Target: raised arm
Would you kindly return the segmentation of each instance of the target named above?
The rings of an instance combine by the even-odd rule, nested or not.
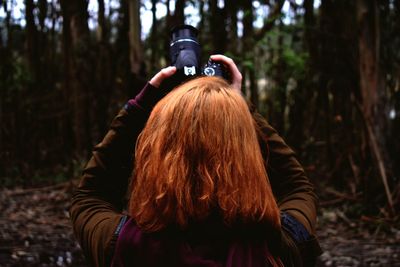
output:
[[[166,68],[158,73],[143,89],[135,98],[130,100],[113,120],[108,132],[102,141],[94,148],[92,156],[84,169],[79,185],[73,196],[70,211],[71,218],[75,235],[87,257],[93,266],[109,266],[114,246],[118,232],[126,217],[122,213],[125,203],[126,192],[133,165],[134,147],[138,136],[144,127],[152,108],[165,92],[157,88],[163,79],[175,73],[175,68]]]
[[[268,150],[268,154],[267,170],[273,190],[281,210],[289,213],[305,226],[309,233],[315,233],[317,198],[312,185],[306,175],[303,168],[298,161],[294,152],[279,135],[267,122],[260,114],[253,112],[253,116],[259,128],[266,138],[260,140],[260,144],[264,151]]]
[[[250,108],[258,128],[261,149],[265,158],[268,157],[269,161],[266,165],[272,188],[277,199],[281,211],[288,212],[306,227],[309,233],[313,233],[316,221],[316,207],[317,199],[312,185],[306,176],[302,167],[295,157],[295,154],[278,134],[266,121],[262,116],[253,109]],[[213,55],[210,59],[223,62],[228,68],[231,74],[232,78],[231,84],[234,90],[241,92],[242,75],[235,64],[232,59],[222,55]]]
[[[291,255],[284,256],[292,262],[302,261],[305,266],[312,266],[317,256],[320,252],[320,247],[314,236],[315,232],[316,220],[317,199],[313,186],[308,179],[301,165],[297,160],[294,152],[260,114],[255,111],[250,104],[250,110],[253,115],[258,133],[259,142],[272,188],[281,212],[282,235],[285,245],[291,247],[285,250],[290,250],[295,252]],[[222,55],[213,55],[211,59],[222,62],[228,67],[232,77],[232,86],[235,91],[241,92],[242,75],[235,64],[232,59]]]

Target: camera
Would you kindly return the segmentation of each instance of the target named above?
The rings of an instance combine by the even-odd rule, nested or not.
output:
[[[204,75],[209,76],[219,76],[229,81],[229,77],[228,73],[223,65],[210,59],[202,68],[200,67],[201,57],[201,47],[197,39],[198,31],[195,27],[188,25],[179,25],[171,30],[170,55],[171,65],[177,67],[177,72],[175,75],[176,82],[182,82],[193,77]]]

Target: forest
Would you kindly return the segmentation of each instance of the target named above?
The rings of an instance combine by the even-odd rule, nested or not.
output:
[[[384,232],[400,241],[399,211],[400,206],[400,0],[239,0],[235,1],[217,0],[0,0],[0,189],[2,193],[1,222],[5,225],[11,224],[4,214],[17,214],[16,207],[27,205],[12,202],[29,201],[27,194],[65,205],[68,201],[54,193],[57,189],[68,195],[77,181],[94,145],[100,142],[116,112],[123,107],[127,100],[135,96],[149,79],[162,68],[169,65],[170,30],[176,25],[189,24],[197,28],[202,49],[202,62],[206,62],[209,55],[224,54],[234,59],[243,75],[243,94],[269,122],[295,151],[311,181],[315,184],[322,209],[320,221],[341,222],[354,229],[354,224],[376,234]],[[23,255],[15,254],[14,245],[0,250],[0,266],[3,261],[12,266],[7,255],[28,259]],[[81,266],[64,255],[60,265],[57,257],[52,262],[60,266]],[[400,250],[398,241],[394,241],[397,248],[392,265],[373,265],[378,266],[400,266]],[[13,239],[5,234],[10,228],[0,225],[0,241]],[[366,263],[329,265],[327,259],[326,266],[370,266]]]

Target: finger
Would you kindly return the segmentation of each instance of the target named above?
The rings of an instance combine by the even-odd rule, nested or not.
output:
[[[215,61],[219,61],[225,64],[228,68],[231,74],[232,78],[232,86],[239,90],[240,92],[242,80],[242,75],[239,70],[238,68],[232,59],[226,56],[222,55],[212,55],[210,58]]]
[[[159,87],[163,80],[173,75],[176,71],[176,67],[174,66],[170,66],[165,68],[160,71],[151,79],[149,83],[155,87]]]

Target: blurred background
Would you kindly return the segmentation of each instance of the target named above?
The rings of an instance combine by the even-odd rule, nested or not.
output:
[[[366,223],[371,231],[387,231],[400,239],[399,225],[400,183],[400,0],[265,0],[261,1],[187,0],[0,0],[0,186],[8,190],[46,187],[73,182],[77,178],[94,145],[102,139],[112,118],[130,97],[134,96],[159,69],[169,64],[169,31],[175,25],[186,23],[198,28],[204,64],[210,54],[221,53],[233,58],[244,76],[244,94],[279,132],[297,153],[310,178],[316,186],[323,210],[322,218],[332,222],[343,221],[351,227],[352,219]],[[14,191],[7,191],[12,200]]]

